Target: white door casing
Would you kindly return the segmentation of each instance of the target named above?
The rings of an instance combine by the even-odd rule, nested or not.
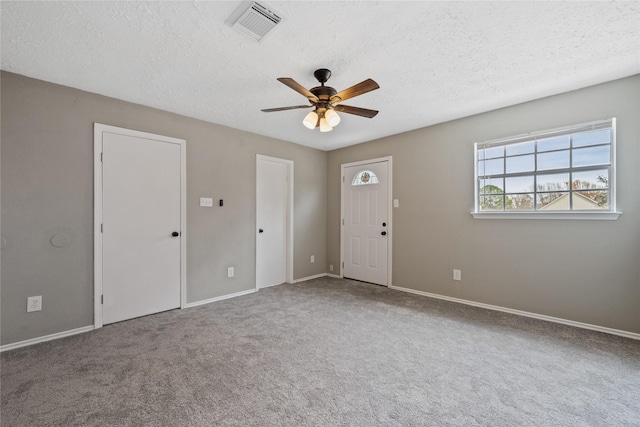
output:
[[[94,127],[95,173],[95,302],[94,324],[96,328],[106,324],[184,306],[186,302],[186,182],[185,141],[96,123]]]
[[[256,168],[256,289],[293,281],[293,161],[257,155]]]
[[[385,286],[391,285],[391,245],[392,233],[391,193],[391,157],[352,163],[342,165],[342,215],[341,238],[341,276]],[[354,178],[364,171],[368,171],[365,177],[367,182],[360,185],[353,185]]]

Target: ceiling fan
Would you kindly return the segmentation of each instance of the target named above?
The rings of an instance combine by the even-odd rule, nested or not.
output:
[[[372,79],[365,80],[340,92],[331,87],[324,85],[331,76],[331,71],[327,69],[319,69],[314,72],[315,77],[321,85],[308,90],[291,78],[286,77],[276,79],[306,97],[311,105],[304,105],[265,109],[261,111],[266,112],[271,112],[295,109],[314,108],[303,120],[303,124],[309,129],[313,129],[319,126],[321,132],[329,132],[341,121],[336,111],[372,118],[377,115],[379,111],[368,109],[338,104],[343,101],[379,88],[378,84]]]

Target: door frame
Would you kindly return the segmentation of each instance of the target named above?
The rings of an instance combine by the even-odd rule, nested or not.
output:
[[[373,163],[378,163],[387,162],[388,168],[388,195],[387,206],[388,212],[387,257],[387,287],[392,287],[392,281],[393,225],[392,213],[393,207],[392,199],[393,191],[392,183],[393,179],[392,156],[386,156],[377,158],[347,163],[341,164],[341,184],[340,223],[340,278],[344,277],[344,237],[345,208],[346,186],[351,184],[346,182],[345,175],[345,169],[354,166],[361,166]]]
[[[102,259],[103,255],[102,223],[103,219],[103,174],[102,153],[103,133],[111,133],[154,140],[167,143],[179,144],[180,148],[180,231],[181,235],[180,244],[180,308],[186,308],[186,238],[187,234],[186,223],[186,205],[187,201],[186,182],[186,140],[102,124],[94,122],[94,329],[102,328],[103,324],[103,307],[102,303],[103,283],[102,279],[103,267]]]
[[[286,165],[288,183],[287,188],[286,213],[287,213],[285,246],[286,244],[286,283],[293,283],[293,267],[294,227],[293,229],[294,219],[294,162],[295,161],[258,154],[256,156],[256,201],[255,240],[255,251],[256,257],[255,270],[255,290],[259,291],[258,282],[258,271],[257,267],[258,263],[258,230],[259,226],[258,221],[258,165],[260,161],[269,161]]]

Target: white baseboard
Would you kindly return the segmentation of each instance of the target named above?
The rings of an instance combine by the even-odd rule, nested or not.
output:
[[[91,326],[87,326],[75,329],[56,333],[26,340],[1,346],[0,347],[0,352],[2,352],[19,348],[32,345],[39,343],[53,340],[70,336],[91,331],[95,329],[93,325],[89,325]]]
[[[334,274],[328,273],[327,272],[327,277],[335,278],[339,278],[339,279],[343,278],[342,276]]]
[[[221,296],[204,300],[195,301],[195,302],[188,303],[182,308],[190,308],[211,303],[223,300],[241,296],[249,294],[256,292],[256,289],[251,289],[242,291],[231,294]]]
[[[305,277],[298,279],[293,280],[291,283],[297,283],[306,281],[327,276],[327,273],[322,273],[316,275]]]
[[[590,324],[539,314],[493,305],[437,294],[417,290],[395,286],[390,286],[388,288],[419,295],[444,300],[467,305],[493,310],[546,321],[567,325],[576,327],[620,336],[637,340],[640,340],[640,334],[632,332]]]

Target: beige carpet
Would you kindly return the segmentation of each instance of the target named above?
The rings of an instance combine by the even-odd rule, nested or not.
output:
[[[258,293],[185,310],[177,310],[111,325],[92,332],[7,352],[1,355],[1,426],[336,426],[340,425],[363,426],[640,426],[640,342],[599,333],[426,298],[352,281],[323,278],[303,283],[267,288]]]

